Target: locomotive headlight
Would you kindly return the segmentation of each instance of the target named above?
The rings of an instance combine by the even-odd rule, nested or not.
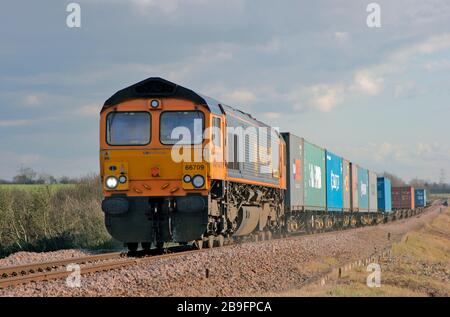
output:
[[[107,188],[110,189],[115,189],[118,185],[118,181],[116,177],[112,176],[111,176],[107,178],[105,183]]]
[[[192,182],[191,181],[191,176],[190,175],[186,175],[183,177],[183,181],[186,183]]]
[[[195,188],[200,188],[204,186],[205,185],[205,181],[204,177],[200,175],[193,176],[192,183]]]
[[[122,184],[126,183],[127,179],[127,177],[123,175],[122,174],[119,178],[119,182]]]
[[[150,104],[152,108],[158,108],[159,106],[159,101],[157,100],[152,100]]]

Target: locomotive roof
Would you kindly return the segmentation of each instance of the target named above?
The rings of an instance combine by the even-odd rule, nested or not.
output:
[[[219,107],[219,102],[213,99],[194,92],[194,91],[159,77],[151,77],[121,90],[117,92],[105,102],[102,111],[127,100],[139,98],[158,98],[169,97],[187,100],[198,104],[207,106],[210,110],[212,112],[221,114],[222,113]]]
[[[267,125],[257,120],[249,114],[242,111],[226,105],[212,98],[203,95],[192,90],[159,77],[151,77],[149,78],[118,91],[105,102],[102,111],[125,101],[138,98],[158,98],[169,97],[191,101],[199,105],[205,105],[213,114],[220,114],[232,112],[240,116],[244,115],[261,125],[267,126]]]

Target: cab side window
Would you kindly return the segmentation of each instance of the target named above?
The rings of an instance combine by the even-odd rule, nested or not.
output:
[[[214,145],[218,147],[221,147],[221,119],[219,118],[213,117],[212,126],[213,130],[212,131],[212,140]]]

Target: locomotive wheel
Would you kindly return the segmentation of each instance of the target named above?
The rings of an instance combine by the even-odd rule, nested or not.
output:
[[[208,238],[207,242],[208,244],[208,248],[210,248],[210,249],[214,247],[214,243],[215,237],[212,235],[211,234]]]
[[[203,240],[199,239],[201,240],[195,240],[195,241],[194,243],[197,249],[200,250],[203,248]]]
[[[142,241],[141,246],[144,251],[149,251],[151,248],[151,243],[149,242],[143,242]]]
[[[348,227],[350,223],[350,220],[348,216],[344,216],[343,227]]]
[[[351,227],[356,227],[357,225],[357,218],[353,216],[352,216],[350,221]]]
[[[225,239],[223,235],[219,235],[217,238],[218,244],[219,247],[223,247],[224,245],[224,243]]]
[[[333,220],[329,217],[327,217],[325,223],[326,229],[328,230],[332,228],[333,224]]]
[[[136,252],[138,248],[138,243],[127,243],[127,247],[130,253],[131,252]]]
[[[264,241],[265,239],[265,234],[262,230],[260,233],[259,231],[259,239],[260,241]]]

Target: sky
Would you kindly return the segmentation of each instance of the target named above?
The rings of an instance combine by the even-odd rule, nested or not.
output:
[[[13,0],[0,3],[0,179],[11,179],[22,165],[40,172],[75,177],[99,171],[99,112],[105,100],[118,90],[149,77],[161,77],[195,90],[248,112],[261,121],[303,137],[376,172],[388,171],[408,180],[416,178],[439,182],[442,168],[450,177],[450,22],[450,2],[446,0],[379,0],[381,28],[370,28],[367,24],[367,5],[373,1],[355,0],[304,1],[296,0],[78,0],[81,10],[81,28],[70,28],[66,25],[68,0],[23,1]]]

